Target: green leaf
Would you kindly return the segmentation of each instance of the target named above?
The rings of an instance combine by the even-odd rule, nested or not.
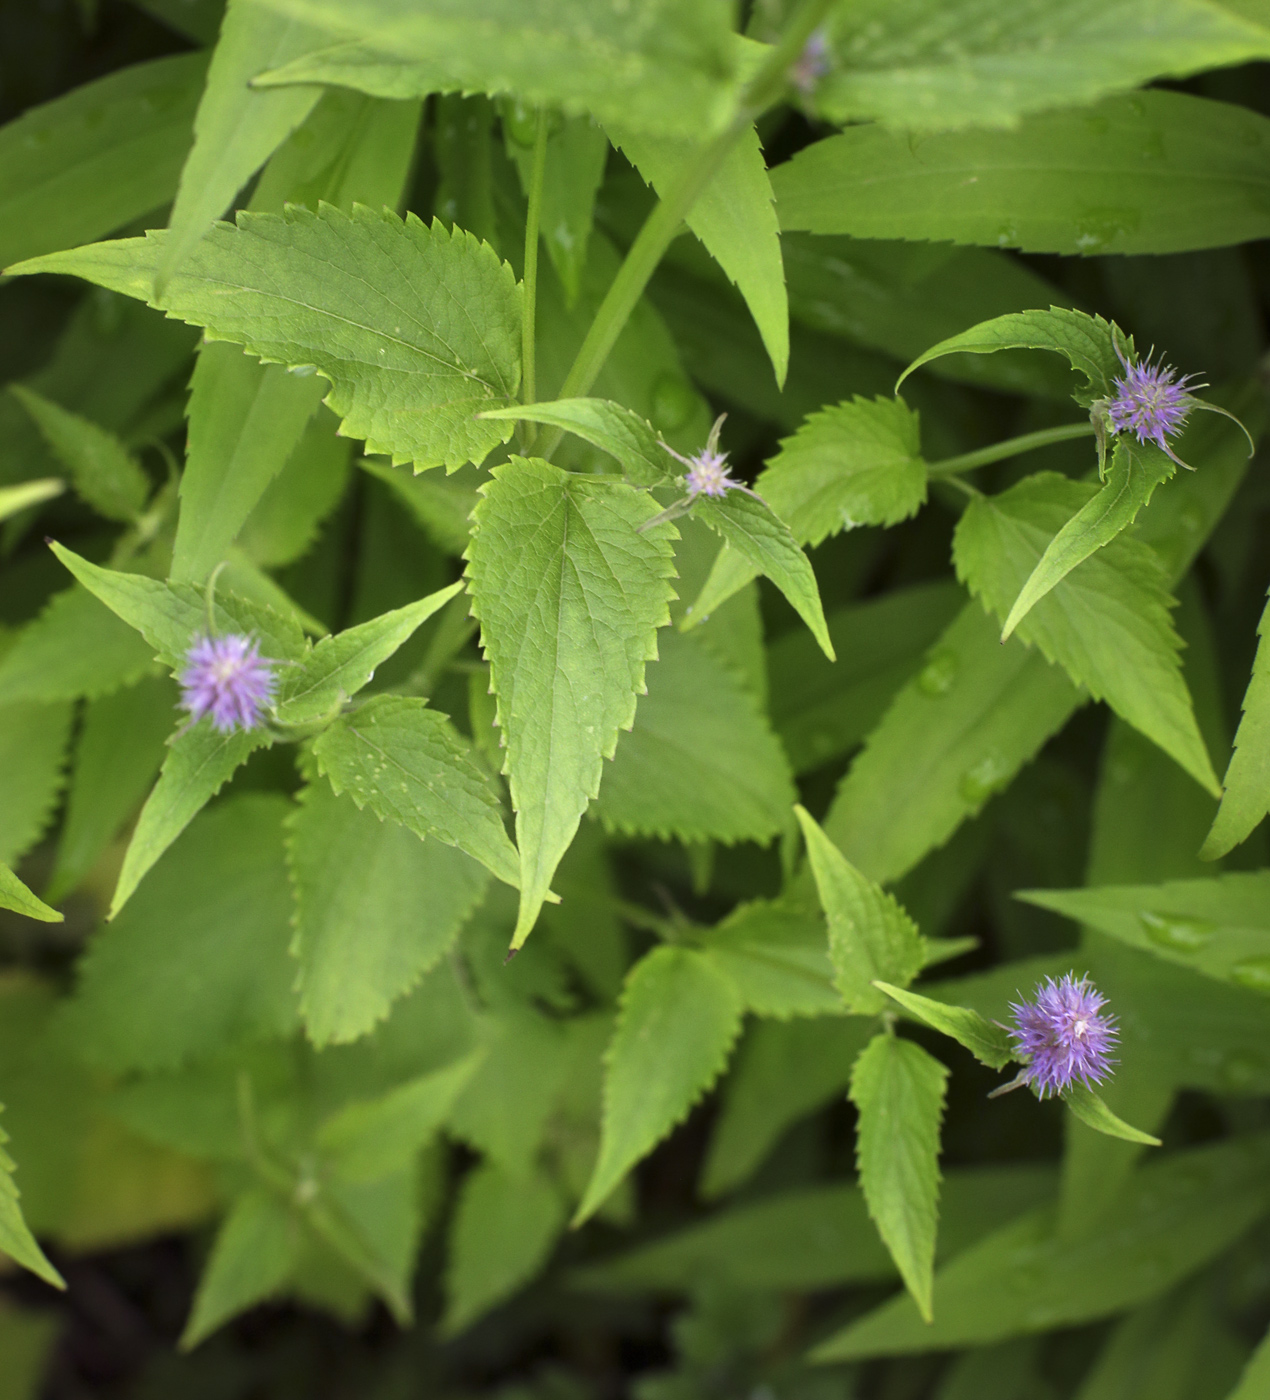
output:
[[[1062,666],[1071,678],[1165,750],[1206,789],[1219,792],[1181,668],[1180,641],[1171,623],[1165,571],[1150,549],[1128,536],[1113,541],[1078,567],[1032,609],[1019,628],[1019,637]],[[1093,484],[1074,482],[1053,472],[1026,478],[999,496],[974,498],[957,526],[953,556],[958,574],[989,609],[1002,617],[1046,548],[1046,544],[1090,499]]]
[[[515,458],[495,469],[476,510],[468,570],[469,586],[498,701],[497,721],[503,732],[521,863],[521,905],[512,947],[520,947],[532,928],[557,865],[573,837],[583,812],[599,790],[602,760],[613,755],[619,730],[631,727],[647,661],[656,657],[656,632],[669,618],[672,527],[665,525],[638,533],[656,512],[655,502],[633,488],[574,477],[540,460]]]
[[[801,806],[795,808],[807,845],[808,855],[829,928],[829,948],[836,975],[834,980],[849,1009],[858,1014],[875,1014],[887,1006],[886,997],[873,984],[880,978],[907,985],[924,965],[924,949],[921,934],[898,903],[852,865]]]
[[[861,1053],[852,1073],[850,1096],[859,1113],[857,1132],[857,1163],[862,1188],[870,1214],[923,1318],[930,1321],[939,1189],[939,1131],[944,1109],[948,1070],[915,1043],[888,1032],[875,1036]]]
[[[1270,1334],[1266,1335],[1248,1361],[1237,1386],[1231,1393],[1227,1400],[1257,1400],[1265,1391],[1270,1382]]]
[[[57,497],[65,490],[65,483],[59,478],[41,478],[24,482],[18,485],[0,488],[0,522]]]
[[[1266,1212],[1267,1139],[1247,1136],[1177,1152],[1135,1171],[1109,1222],[1072,1238],[1056,1233],[1054,1207],[1044,1207],[1005,1227],[956,1257],[935,1276],[933,1323],[925,1322],[911,1301],[903,1297],[884,1304],[823,1343],[811,1356],[825,1362],[983,1345],[1010,1337],[1081,1324],[1114,1314],[1160,1295],[1222,1253]]]
[[[205,327],[210,338],[236,342],[264,361],[299,371],[313,369],[332,383],[325,401],[343,420],[344,435],[367,440],[367,449],[422,468],[480,460],[512,431],[473,417],[480,409],[514,400],[519,380],[520,294],[510,268],[469,235],[359,207],[350,215],[326,207],[317,215],[295,205],[280,215],[239,213],[236,225],[217,225],[196,245],[163,293],[161,307],[170,317]],[[167,242],[165,233],[152,234],[28,261],[9,273],[60,272],[75,275],[154,304],[152,282]],[[479,329],[466,313],[473,303],[485,308]]]
[[[512,0],[486,0],[421,10],[409,0],[268,0],[277,10],[343,33],[357,34],[359,41],[325,50],[266,76],[268,83],[330,83],[358,87],[382,96],[405,97],[440,91],[510,92],[530,104],[561,108],[571,116],[592,112],[600,120],[619,120],[641,131],[696,139],[721,127],[731,114],[736,59],[729,6],[716,0],[684,7],[669,0],[647,0],[598,12],[585,0],[564,0],[547,8],[527,7]]]
[[[199,583],[221,562],[268,485],[281,471],[319,405],[326,382],[317,378],[297,378],[278,365],[261,365],[230,343],[204,344],[196,362],[191,391],[186,465],[180,483],[181,510],[173,549],[171,581]]]
[[[460,581],[413,603],[319,641],[301,665],[284,672],[276,706],[278,721],[285,724],[302,724],[319,719],[367,685],[378,667],[394,654],[430,616],[462,590]]]
[[[823,824],[828,837],[862,873],[881,883],[891,883],[910,871],[928,852],[944,844],[962,822],[979,811],[993,794],[1003,789],[1083,702],[1084,696],[1061,671],[1014,637],[1002,646],[996,625],[973,602],[961,611],[928,654],[919,672],[900,690],[842,782]]]
[[[301,1014],[309,1037],[317,1046],[359,1038],[387,1015],[392,1002],[408,990],[441,958],[485,891],[489,879],[482,867],[462,852],[360,809],[349,797],[337,797],[326,783],[307,786],[289,823],[288,860],[295,897],[293,955],[300,965],[296,979]]]
[[[555,1184],[538,1170],[516,1177],[487,1162],[472,1170],[462,1184],[450,1236],[446,1283],[447,1308],[441,1326],[446,1335],[457,1333],[522,1287],[539,1272],[565,1225],[565,1205]]]
[[[339,1178],[346,1181],[370,1181],[409,1168],[426,1141],[438,1130],[450,1112],[456,1098],[469,1081],[481,1058],[480,1052],[400,1085],[376,1099],[352,1103],[326,1120],[318,1130],[316,1142]]]
[[[969,0],[905,0],[857,7],[839,24],[836,46],[846,61],[818,83],[812,100],[816,113],[839,124],[870,119],[890,127],[925,132],[972,127],[1012,126],[1024,115],[1054,107],[1076,107],[1161,77],[1175,77],[1270,56],[1270,34],[1214,4],[1193,0],[1123,0],[1065,3],[1045,0],[1013,9],[1006,18]]]
[[[43,902],[30,891],[6,865],[0,865],[0,908],[8,909],[43,922],[63,922],[64,915]]]
[[[575,1220],[575,1225],[593,1214],[627,1172],[681,1121],[722,1072],[741,1026],[742,1003],[732,982],[699,953],[691,949],[666,945],[656,948],[637,963],[627,978],[615,1033],[607,1053],[600,1154]]]
[[[1270,605],[1268,601],[1258,627],[1259,640],[1251,677],[1243,698],[1241,720],[1234,740],[1234,749],[1223,780],[1222,801],[1201,851],[1203,859],[1218,859],[1248,838],[1270,809],[1270,640]]]
[[[1062,1095],[1065,1105],[1076,1118],[1087,1126],[1105,1135],[1138,1144],[1157,1147],[1162,1145],[1160,1139],[1133,1127],[1116,1116],[1099,1096],[1086,1086],[1075,1084]]]
[[[231,1318],[282,1291],[298,1258],[300,1225],[298,1218],[275,1194],[261,1187],[251,1187],[235,1200],[218,1233],[199,1285],[180,1344],[183,1349],[193,1349]]]
[[[771,187],[757,131],[751,126],[733,146],[685,216],[685,221],[744,297],[770,357],[778,386],[784,384],[789,361],[789,314],[779,232]],[[623,117],[605,124],[610,138],[663,199],[697,154],[699,136],[689,140],[661,137],[641,131]]]
[[[127,820],[137,811],[168,752],[166,742],[173,730],[176,697],[171,682],[153,677],[131,687],[91,702],[84,711],[76,748],[65,818],[47,897],[56,903],[80,884]]]
[[[0,1249],[12,1259],[55,1287],[65,1289],[66,1285],[61,1275],[47,1259],[24,1219],[19,1202],[20,1193],[13,1179],[17,1165],[2,1145],[9,1141],[9,1134],[0,1128]]]
[[[0,707],[0,863],[12,865],[35,844],[52,819],[64,779],[64,760],[70,736],[73,708],[67,701],[46,705],[33,702],[23,702]]]
[[[724,538],[726,548],[752,572],[724,596],[729,596],[758,572],[770,578],[806,624],[831,662],[836,659],[828,633],[814,571],[789,527],[765,501],[735,489],[722,498],[697,497],[692,513]],[[703,615],[701,598],[695,606],[697,616]]]
[[[700,1194],[713,1200],[743,1184],[768,1156],[789,1127],[845,1092],[854,1063],[873,1029],[869,1020],[821,1015],[813,1019],[759,1020],[749,1026],[723,1090],[723,1101],[701,1177]]]
[[[0,131],[0,266],[104,236],[171,200],[190,142],[193,117],[208,61],[203,53],[186,53],[125,67],[27,111]]]
[[[1270,136],[1270,120],[1244,106],[1165,91],[1146,91],[1104,100],[1097,105],[1026,118],[1015,131],[975,131],[925,137],[920,143],[876,125],[862,125],[808,147],[771,174],[782,228],[871,239],[927,239],[1064,254],[1167,253],[1230,245],[1270,235],[1266,171],[1260,154]]]
[[[659,659],[647,668],[647,694],[640,700],[631,732],[622,739],[594,807],[608,830],[689,841],[768,841],[788,826],[788,812],[796,797],[788,762],[756,700],[698,637],[667,631],[659,641]]]
[[[672,458],[654,428],[638,414],[620,404],[601,399],[575,398],[487,411],[481,416],[496,419],[520,419],[564,428],[596,446],[614,458],[632,483],[645,486],[667,485],[672,481],[677,469]]]
[[[91,942],[81,964],[77,991],[65,1011],[68,1032],[87,1061],[112,1070],[171,1068],[188,1059],[204,1058],[239,1040],[288,1034],[295,1026],[294,966],[287,953],[292,905],[283,855],[283,821],[290,803],[277,795],[250,795],[224,802],[197,819],[126,910]]]
[[[143,508],[150,493],[150,484],[143,470],[116,435],[23,386],[14,384],[9,389],[36,422],[47,443],[70,477],[76,491],[85,502],[106,518],[125,522],[135,520]]]
[[[432,836],[471,855],[507,884],[517,884],[516,852],[504,829],[500,804],[489,779],[473,759],[467,745],[445,715],[427,708],[425,700],[381,695],[334,721],[312,746],[321,771],[338,794],[347,791],[359,808],[368,806],[381,819],[398,823],[421,837]]]
[[[877,980],[874,984],[918,1020],[949,1036],[965,1047],[982,1063],[999,1070],[1016,1058],[1008,1033],[1002,1028],[988,1021],[971,1009],[934,1000]]]
[[[747,1009],[757,1015],[781,1018],[842,1014],[842,1001],[834,983],[824,919],[817,907],[809,907],[798,897],[788,893],[776,901],[755,900],[739,905],[715,927],[695,933],[710,964],[733,982]]]
[[[447,554],[461,556],[470,541],[469,518],[479,499],[475,483],[478,478],[474,468],[464,468],[451,476],[412,475],[372,459],[362,459],[359,464],[370,475],[384,481],[407,508],[432,541]]]
[[[265,69],[276,67],[330,41],[324,31],[288,20],[256,0],[231,0],[227,7],[194,121],[194,142],[183,168],[154,285],[160,294],[197,243],[232,204],[239,191],[297,125],[303,121],[322,94],[316,87],[273,90],[253,88],[250,80]]]

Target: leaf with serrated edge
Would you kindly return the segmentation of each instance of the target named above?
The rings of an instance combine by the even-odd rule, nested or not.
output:
[[[541,460],[515,458],[494,470],[473,516],[474,534],[468,553],[469,586],[497,698],[497,721],[503,732],[521,863],[521,904],[512,947],[520,946],[533,927],[556,866],[572,840],[584,810],[599,790],[603,759],[613,755],[621,728],[631,728],[647,662],[656,657],[656,631],[669,620],[675,529],[666,523],[638,532],[656,513],[656,502],[634,488],[571,475]]]
[[[494,419],[525,420],[563,428],[598,447],[618,461],[627,477],[636,484],[649,486],[668,485],[679,470],[653,426],[632,410],[608,400],[575,398],[487,411],[481,416]]]
[[[1016,1058],[1007,1032],[987,1021],[974,1010],[937,1001],[891,985],[877,979],[873,984],[920,1021],[958,1041],[982,1063],[999,1070]]]
[[[20,1193],[13,1179],[16,1164],[2,1145],[9,1141],[9,1134],[0,1127],[0,1250],[15,1261],[55,1287],[63,1289],[67,1286],[62,1277],[45,1256],[24,1218],[19,1203]]]
[[[1075,1084],[1062,1094],[1063,1101],[1069,1110],[1081,1123],[1105,1135],[1142,1145],[1158,1147],[1163,1144],[1160,1139],[1133,1127],[1117,1117],[1097,1094],[1086,1086]]]
[[[852,866],[801,805],[794,808],[805,838],[812,870],[829,927],[830,956],[836,971],[835,982],[849,1009],[857,1014],[876,1014],[887,1006],[886,996],[873,984],[878,977],[907,985],[924,965],[924,944],[919,932],[896,900]]]
[[[0,908],[7,909],[44,922],[61,922],[64,918],[63,914],[51,908],[32,893],[6,865],[0,864]]]
[[[579,1224],[597,1210],[626,1173],[681,1121],[722,1072],[741,1026],[742,1001],[731,981],[696,950],[666,945],[656,948],[637,963],[627,977],[613,1039],[607,1051],[600,1153],[574,1223]]]
[[[884,1031],[863,1049],[853,1069],[849,1094],[858,1111],[857,1162],[862,1190],[871,1215],[923,1317],[930,1321],[939,1190],[939,1132],[945,1104],[947,1069],[914,1042]]]
[[[394,821],[421,836],[431,836],[462,849],[488,867],[501,880],[514,886],[518,879],[517,853],[504,828],[500,804],[489,780],[473,760],[467,744],[445,715],[428,708],[424,700],[411,697],[379,696],[336,720],[314,741],[313,750],[320,769],[337,793],[347,792],[359,806],[368,806],[379,818]]]
[[[511,435],[511,427],[475,418],[479,410],[513,401],[519,381],[521,293],[510,267],[471,235],[356,205],[350,215],[324,204],[317,213],[292,205],[282,215],[239,213],[236,225],[218,224],[198,243],[167,285],[160,306],[170,317],[206,327],[208,338],[235,341],[260,359],[298,370],[314,369],[333,385],[325,401],[342,420],[343,435],[366,439],[367,449],[423,468],[480,460]],[[144,237],[94,245],[22,263],[8,273],[62,272],[152,303],[153,279],[166,244],[162,231]],[[479,326],[471,317],[474,304],[483,308]]]
[[[1242,702],[1242,715],[1235,738],[1234,749],[1225,774],[1221,804],[1201,851],[1202,859],[1219,859],[1246,839],[1270,810],[1270,603],[1266,604],[1258,628],[1259,640],[1251,677]]]

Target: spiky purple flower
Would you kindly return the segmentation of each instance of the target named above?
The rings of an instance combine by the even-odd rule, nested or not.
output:
[[[215,637],[203,636],[195,639],[187,652],[185,665],[178,677],[182,690],[181,706],[191,714],[191,724],[208,714],[216,730],[226,734],[237,728],[253,729],[261,722],[261,710],[272,698],[276,682],[272,662],[260,656],[258,642],[239,633]]]
[[[1116,392],[1106,403],[1109,427],[1116,433],[1130,431],[1142,442],[1152,442],[1180,465],[1167,440],[1180,431],[1196,402],[1192,389],[1206,387],[1196,382],[1196,375],[1179,376],[1176,370],[1159,362],[1129,360],[1117,344],[1115,348],[1125,372],[1112,381]]]
[[[789,69],[789,82],[805,96],[809,96],[814,90],[820,79],[826,75],[831,65],[829,43],[824,28],[815,31],[808,39],[799,57]]]
[[[1049,977],[1036,988],[1034,1001],[1010,1004],[1015,1026],[1009,1030],[1016,1054],[1025,1064],[1019,1080],[1030,1085],[1041,1099],[1064,1092],[1076,1080],[1089,1087],[1107,1078],[1114,1062],[1110,1054],[1119,1035],[1114,1017],[1101,1012],[1107,1001],[1085,976],[1077,980],[1070,972],[1057,980]]]
[[[725,496],[733,483],[727,465],[727,454],[707,449],[692,458],[690,467],[685,476],[685,484],[691,497],[702,495],[716,498]]]

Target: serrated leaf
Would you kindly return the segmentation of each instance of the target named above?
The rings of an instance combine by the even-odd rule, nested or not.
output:
[[[57,1288],[65,1289],[66,1285],[61,1275],[47,1259],[24,1219],[19,1202],[20,1193],[13,1179],[17,1165],[3,1146],[9,1139],[9,1134],[0,1127],[0,1250],[16,1262]]]
[[[598,11],[586,0],[567,0],[549,7],[527,7],[514,0],[485,0],[420,9],[409,0],[268,0],[278,11],[358,37],[354,42],[293,62],[262,80],[271,83],[336,83],[396,98],[440,91],[510,92],[529,103],[561,108],[571,116],[592,112],[600,120],[620,120],[642,131],[693,138],[720,128],[731,114],[736,59],[729,6],[716,0],[687,7],[670,0],[649,0]]]
[[[1259,639],[1251,677],[1243,698],[1241,720],[1234,740],[1234,749],[1224,777],[1221,804],[1200,853],[1203,859],[1219,859],[1247,838],[1270,810],[1270,640],[1270,603],[1266,604],[1258,628]]]
[[[520,419],[564,428],[605,451],[619,463],[628,479],[639,486],[669,485],[678,469],[653,426],[634,411],[610,400],[586,398],[576,398],[488,411],[481,416],[497,419]]]
[[[929,1322],[932,1312],[931,1299],[938,1211],[939,1181],[938,1163],[940,1126],[943,1114],[948,1070],[918,1045],[888,1032],[877,1035],[863,1050],[853,1069],[849,1096],[858,1110],[857,1161],[861,1186],[871,1216],[922,1316]]]
[[[1069,1110],[1080,1122],[1104,1135],[1142,1145],[1158,1147],[1162,1145],[1161,1140],[1126,1123],[1114,1114],[1106,1104],[1094,1091],[1083,1085],[1075,1084],[1062,1094],[1063,1101]]]
[[[474,483],[478,478],[474,468],[465,468],[452,475],[446,476],[408,474],[382,462],[363,458],[359,464],[368,474],[385,482],[408,509],[431,540],[446,553],[459,557],[466,549],[470,540],[469,518],[479,499]]]
[[[668,622],[674,529],[666,524],[638,532],[656,513],[656,502],[633,488],[574,477],[540,460],[515,458],[494,470],[476,510],[468,570],[469,586],[498,701],[497,721],[503,732],[521,863],[521,905],[512,946],[520,947],[532,928],[555,871],[590,800],[599,792],[603,758],[612,757],[620,729],[632,726],[637,694],[643,689],[645,663],[656,656],[656,629]]]
[[[325,380],[295,377],[278,365],[262,365],[230,343],[204,344],[196,361],[188,410],[187,458],[180,484],[181,509],[173,548],[171,581],[199,583],[224,559],[250,513],[295,448],[322,398]]]
[[[0,864],[0,908],[8,909],[43,922],[63,922],[64,915],[46,904],[32,893],[6,865]]]
[[[1261,154],[1270,135],[1270,119],[1242,105],[1159,90],[1109,98],[1093,106],[1025,118],[1015,131],[976,131],[928,136],[919,142],[876,125],[861,125],[808,147],[771,173],[782,228],[868,239],[933,240],[1064,254],[1167,253],[1230,245],[1270,235],[1266,171]]]
[[[1270,34],[1218,5],[1198,0],[1036,0],[1012,6],[1004,15],[969,0],[889,0],[854,6],[838,23],[835,48],[844,56],[816,85],[811,101],[816,113],[838,124],[871,119],[893,128],[925,132],[973,127],[1013,126],[1024,115],[1053,107],[1075,107],[1161,77],[1173,77],[1270,56]]]
[[[874,985],[921,1022],[949,1036],[965,1047],[982,1063],[999,1070],[1016,1058],[1007,1031],[986,1020],[971,1009],[934,1000],[879,980]]]
[[[103,236],[171,200],[190,142],[193,117],[208,64],[204,53],[183,53],[125,67],[28,110],[0,130],[0,266]]]
[[[21,702],[0,707],[0,863],[12,865],[36,843],[52,819],[64,781],[64,765],[73,717],[73,706],[67,702],[48,704]]]
[[[337,793],[348,792],[358,806],[368,806],[380,818],[398,823],[421,837],[432,837],[467,852],[509,885],[518,883],[517,853],[504,829],[499,800],[489,781],[446,716],[428,708],[424,700],[409,697],[379,696],[336,720],[314,741],[313,750],[319,766]]]
[[[1219,791],[1181,670],[1180,641],[1171,623],[1164,569],[1148,547],[1126,536],[1113,541],[1072,571],[1056,589],[1036,605],[1020,625],[1018,636],[1064,667],[1070,677],[1166,751],[1206,789]],[[958,525],[954,541],[954,561],[959,576],[990,610],[1003,617],[1053,535],[1089,500],[1095,488],[1052,473],[1040,473],[1023,480],[999,496],[973,499]]]
[[[263,1187],[252,1187],[236,1198],[219,1231],[203,1273],[180,1344],[183,1349],[192,1349],[233,1317],[279,1292],[287,1281],[298,1258],[300,1241],[300,1221],[281,1199]]]
[[[627,978],[615,1031],[607,1053],[600,1152],[588,1188],[575,1216],[575,1225],[595,1213],[626,1173],[681,1121],[722,1072],[741,1026],[742,1002],[732,982],[699,953],[688,948],[667,945],[656,948],[637,963]]]
[[[728,597],[758,572],[770,578],[806,624],[829,659],[836,660],[825,620],[814,571],[789,527],[765,501],[735,489],[720,498],[697,497],[692,513],[725,538],[725,548],[753,572],[729,590]],[[695,616],[700,617],[702,604],[698,599]]]
[[[595,805],[595,812],[610,830],[695,841],[768,841],[788,826],[788,812],[796,796],[786,757],[756,701],[698,637],[667,631],[659,640],[659,659],[646,670],[648,693],[640,700],[631,732],[621,740]]]
[[[824,919],[819,909],[790,893],[777,900],[754,900],[740,905],[719,924],[695,934],[708,961],[734,984],[748,1010],[759,1016],[781,1018],[842,1014],[842,999],[834,984]]]
[[[27,387],[15,383],[9,389],[35,421],[49,447],[69,475],[77,494],[98,513],[113,521],[134,521],[143,508],[150,491],[150,483],[140,465],[116,435],[85,418],[71,412]]]
[[[203,326],[211,339],[235,341],[266,362],[318,372],[333,385],[324,400],[343,421],[344,435],[367,439],[367,448],[421,468],[480,460],[512,431],[474,417],[481,409],[513,401],[519,381],[520,293],[510,268],[470,235],[357,206],[350,215],[325,205],[317,214],[293,205],[281,215],[239,213],[236,225],[217,225],[198,243],[166,287],[160,306],[170,317]],[[153,304],[152,281],[166,245],[166,234],[152,232],[145,237],[95,245],[23,263],[8,273],[60,272],[75,275]],[[483,307],[479,328],[468,313],[474,303]]]
[[[779,233],[771,186],[757,131],[752,126],[738,139],[684,217],[687,224],[742,294],[758,328],[771,361],[778,386],[784,385],[789,359],[789,313]],[[698,152],[693,140],[677,140],[643,133],[623,119],[605,125],[610,138],[663,200]]]
[[[354,1040],[370,1031],[396,1000],[442,957],[489,884],[487,873],[465,853],[359,808],[350,797],[337,797],[326,782],[305,787],[289,824],[287,855],[295,898],[293,954],[299,965],[296,983],[306,1032],[315,1045]]]
[[[795,808],[807,845],[808,855],[829,928],[830,957],[836,971],[835,982],[849,1009],[858,1014],[875,1014],[887,1006],[886,998],[874,984],[878,978],[906,985],[920,972],[925,958],[922,936],[897,901],[851,865],[805,810],[800,806]]]
[[[283,724],[302,724],[319,719],[342,701],[350,698],[372,680],[375,670],[404,644],[423,622],[463,589],[458,581],[413,603],[321,640],[299,666],[284,672],[276,706],[277,719]]]

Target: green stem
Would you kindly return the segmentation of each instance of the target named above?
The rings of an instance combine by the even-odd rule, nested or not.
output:
[[[522,352],[522,403],[533,403],[536,399],[536,292],[539,246],[539,236],[547,144],[548,116],[545,108],[538,111],[526,224],[523,279]],[[532,447],[536,432],[536,425],[526,420],[522,425],[526,450]]]
[[[596,315],[559,392],[560,399],[585,395],[592,386],[648,282],[689,211],[717,173],[734,146],[758,116],[787,92],[789,69],[836,0],[806,0],[789,27],[742,94],[735,116],[724,131],[703,147],[689,160],[666,194],[652,210],[628,252]],[[548,440],[544,455],[550,456],[564,432],[556,428]]]
[[[1009,439],[975,451],[929,464],[928,475],[932,477],[946,476],[1004,460],[1041,447],[1095,434],[1091,423],[1086,422],[1041,430]]]

